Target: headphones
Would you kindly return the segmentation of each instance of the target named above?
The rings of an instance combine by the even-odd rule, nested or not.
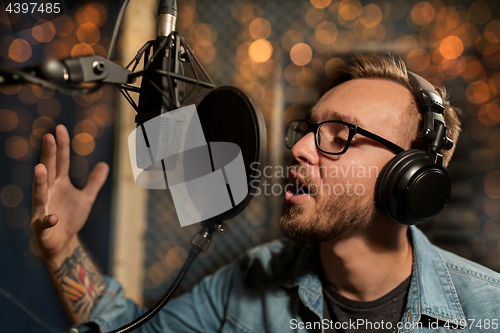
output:
[[[438,152],[442,149],[447,150],[453,148],[453,141],[447,137],[447,130],[443,115],[444,109],[442,98],[434,86],[422,77],[412,72],[408,72],[408,77],[415,97],[424,116],[424,126],[419,132],[419,138],[426,142],[428,147],[427,151],[416,149],[403,151],[390,160],[383,168],[377,179],[375,194],[375,200],[378,208],[392,220],[407,225],[414,225],[433,218],[442,210],[449,200],[451,189],[451,182],[447,171],[443,164],[443,156]]]

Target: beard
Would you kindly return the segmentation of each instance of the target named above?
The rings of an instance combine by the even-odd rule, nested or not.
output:
[[[282,214],[280,220],[280,227],[285,236],[301,244],[318,244],[326,241],[342,239],[353,233],[361,231],[374,224],[378,214],[377,210],[375,207],[374,196],[366,193],[359,195],[354,194],[350,195],[343,193],[339,195],[329,193],[327,200],[320,200],[327,195],[308,177],[308,174],[303,174],[301,168],[297,171],[300,172],[304,178],[309,188],[317,189],[309,199],[315,201],[314,211],[308,216],[303,216],[304,208],[300,205],[294,205],[284,201],[282,208]]]

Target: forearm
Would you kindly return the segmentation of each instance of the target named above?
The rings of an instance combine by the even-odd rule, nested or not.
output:
[[[48,269],[69,320],[73,323],[78,323],[88,319],[92,310],[99,300],[104,292],[105,286],[103,276],[77,237],[75,237],[70,243],[62,255],[50,260],[45,260]]]

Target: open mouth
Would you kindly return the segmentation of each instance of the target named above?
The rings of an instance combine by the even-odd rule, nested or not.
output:
[[[289,176],[289,182],[287,186],[287,190],[285,196],[285,200],[292,204],[296,204],[303,203],[305,199],[309,199],[315,195],[317,191],[314,191],[317,189],[315,184],[309,184],[306,180],[303,175],[294,170],[291,170]]]
[[[294,196],[296,196],[304,194],[311,194],[310,190],[308,185],[304,184],[299,183],[301,182],[296,181],[294,185],[290,189],[290,190]]]

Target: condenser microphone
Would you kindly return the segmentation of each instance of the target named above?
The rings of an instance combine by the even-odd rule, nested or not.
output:
[[[184,75],[183,66],[181,62],[181,48],[173,33],[176,29],[177,11],[177,0],[162,0],[158,8],[157,35],[153,47],[153,56],[151,60],[145,59],[145,67],[149,72],[143,76],[136,118],[137,125],[142,127],[143,134],[145,134],[143,124],[149,120],[181,107],[185,89],[185,83],[170,76],[159,73],[170,73],[174,75]],[[159,146],[173,153],[171,157],[161,160],[160,164],[156,165],[156,169],[173,170],[177,162],[180,138],[183,128],[184,119],[163,118],[156,118],[160,123],[160,130],[158,136],[136,141],[136,150],[150,150],[151,145]],[[141,159],[142,154],[137,154],[137,167],[142,168],[149,164],[149,159]]]

